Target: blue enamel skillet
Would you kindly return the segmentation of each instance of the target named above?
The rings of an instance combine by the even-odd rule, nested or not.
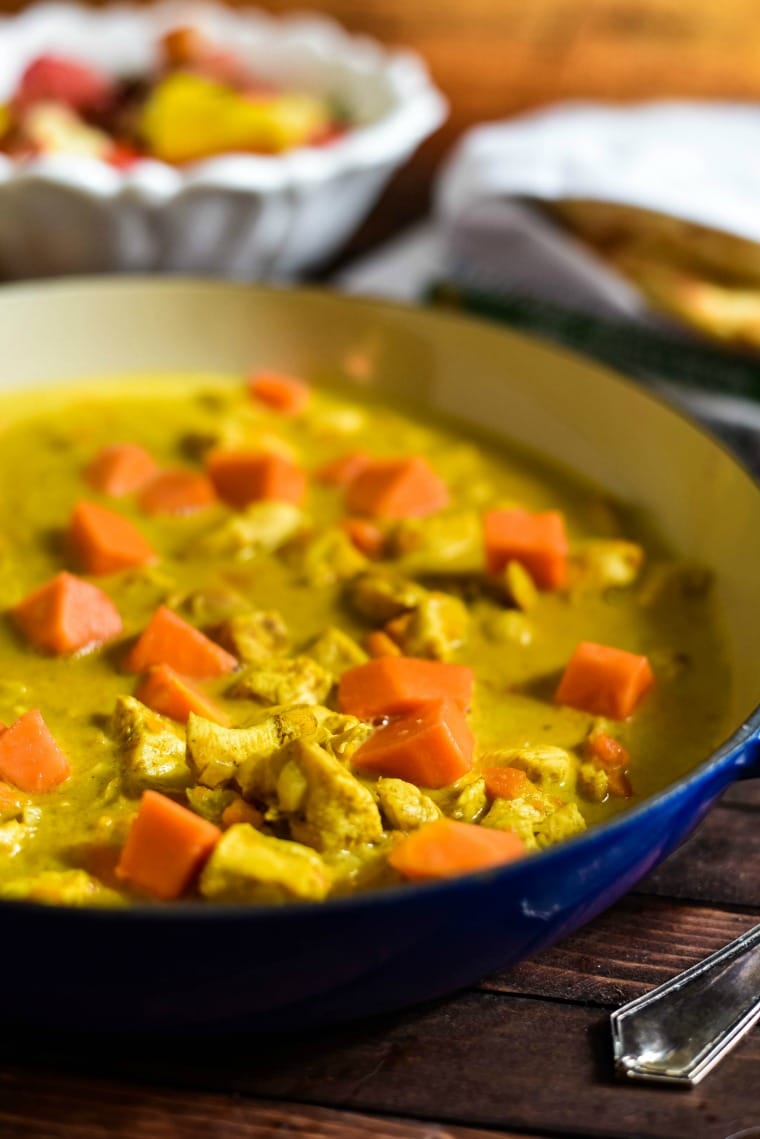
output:
[[[150,371],[240,372],[259,359],[313,375],[315,359],[324,371],[412,395],[416,403],[542,452],[650,513],[678,551],[712,568],[733,672],[732,730],[725,742],[684,777],[640,805],[571,841],[504,868],[437,884],[408,886],[317,905],[255,908],[178,905],[107,911],[58,908],[6,902],[0,905],[5,984],[4,1007],[8,1020],[109,1029],[183,1030],[269,1027],[293,1029],[375,1013],[445,994],[540,951],[607,908],[684,839],[731,781],[760,772],[760,486],[704,431],[629,381],[529,339],[469,319],[313,292],[265,289],[210,282],[121,278],[11,287],[0,296],[1,389]]]

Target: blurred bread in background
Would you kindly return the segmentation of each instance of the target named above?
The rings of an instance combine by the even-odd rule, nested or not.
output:
[[[593,201],[562,201],[547,207],[552,215],[643,291],[652,306],[690,326],[693,330],[734,347],[760,348],[760,244],[669,216],[624,205]]]

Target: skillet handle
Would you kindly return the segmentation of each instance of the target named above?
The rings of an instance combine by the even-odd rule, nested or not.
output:
[[[673,1086],[692,1087],[708,1074],[760,1018],[760,928],[759,924],[723,948],[653,991],[625,1005],[611,1016],[615,1064],[618,1074],[629,1079]]]

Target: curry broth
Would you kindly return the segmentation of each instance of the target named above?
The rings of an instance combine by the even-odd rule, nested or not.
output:
[[[30,796],[23,818],[0,824],[0,887],[6,893],[56,900],[25,885],[41,873],[83,868],[108,888],[92,901],[116,902],[136,894],[114,880],[113,868],[139,796],[122,788],[122,761],[108,722],[118,695],[135,689],[136,678],[120,670],[125,651],[161,603],[179,607],[194,591],[220,586],[244,597],[252,609],[277,609],[285,618],[295,652],[331,624],[360,639],[370,626],[344,602],[345,582],[304,585],[298,541],[276,552],[247,557],[195,553],[195,546],[234,513],[221,503],[187,516],[145,516],[132,495],[114,500],[91,489],[83,479],[82,470],[101,447],[116,442],[140,442],[161,465],[200,469],[202,448],[211,440],[278,448],[292,455],[308,473],[346,450],[366,450],[374,454],[422,453],[449,487],[453,509],[480,511],[494,504],[518,504],[530,510],[561,509],[572,541],[619,536],[640,540],[626,513],[608,502],[602,492],[524,457],[507,455],[495,444],[463,437],[454,425],[419,420],[374,402],[367,406],[328,392],[315,392],[304,416],[289,418],[251,401],[235,377],[129,377],[100,385],[7,397],[0,406],[3,425],[0,465],[2,507],[0,599],[5,610],[64,568],[73,569],[62,536],[76,500],[93,500],[132,519],[160,555],[155,566],[92,578],[115,602],[123,619],[123,635],[103,648],[69,657],[49,657],[31,650],[7,619],[0,626],[0,720],[8,724],[30,708],[39,708],[72,767],[72,776],[53,791]],[[435,586],[463,597],[472,613],[466,639],[448,658],[476,669],[475,697],[470,722],[477,742],[476,753],[549,744],[578,753],[592,721],[588,714],[551,703],[559,676],[578,641],[596,641],[649,655],[658,681],[630,720],[614,724],[614,735],[630,752],[631,798],[609,797],[600,802],[569,792],[587,823],[596,823],[647,796],[686,772],[724,737],[729,677],[713,601],[700,576],[668,579],[671,556],[648,540],[645,569],[631,587],[541,592],[534,607],[510,622],[511,610],[495,590],[475,588],[465,575],[434,574]],[[340,491],[310,479],[304,508],[311,527],[335,526],[344,513]],[[229,677],[203,686],[238,725],[254,712],[249,702],[226,697]],[[433,792],[431,798],[444,804],[445,792]]]

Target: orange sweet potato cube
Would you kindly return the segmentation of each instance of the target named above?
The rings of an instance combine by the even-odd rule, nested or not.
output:
[[[0,733],[0,778],[23,791],[30,792],[48,792],[70,777],[70,767],[64,755],[46,724],[39,710],[34,709],[25,713],[12,724]]]
[[[548,590],[562,587],[566,578],[568,543],[563,516],[558,511],[536,513],[516,509],[487,511],[483,520],[486,557],[489,573],[498,573],[511,561],[517,561],[528,571],[539,588]]]
[[[502,798],[511,799],[529,796],[535,792],[535,788],[525,772],[521,769],[509,766],[483,768],[482,773],[488,794],[493,798]]]
[[[259,371],[249,377],[247,383],[249,394],[255,399],[284,415],[295,416],[305,411],[310,401],[310,389],[308,384],[298,378],[272,371]]]
[[[169,900],[177,898],[187,889],[220,838],[222,833],[217,827],[166,796],[152,790],[143,793],[137,813],[132,823],[116,869],[117,876],[158,899]]]
[[[512,830],[499,830],[445,818],[440,818],[407,835],[398,842],[389,855],[389,863],[398,873],[411,880],[436,880],[484,870],[507,864],[525,856],[526,850],[523,840]]]
[[[346,509],[351,513],[389,519],[424,517],[444,508],[449,504],[448,488],[422,456],[407,457],[371,460],[348,482],[345,494]]]
[[[316,480],[324,485],[333,486],[345,486],[372,462],[369,455],[360,451],[356,451],[343,454],[322,464],[316,471]]]
[[[224,725],[228,723],[227,717],[203,692],[199,691],[191,681],[175,672],[170,666],[163,664],[150,669],[135,692],[136,698],[153,710],[183,724],[188,720],[191,712],[213,722]]]
[[[228,674],[237,666],[237,659],[166,606],[160,606],[156,611],[127,656],[125,664],[128,671],[141,672],[155,665],[166,664],[183,675],[201,679],[213,678]]]
[[[118,498],[139,489],[157,473],[159,467],[153,458],[142,446],[131,443],[109,445],[101,449],[93,458],[85,469],[85,478],[98,491]]]
[[[299,506],[305,496],[307,482],[304,472],[288,459],[281,455],[267,452],[231,451],[215,449],[206,457],[206,470],[218,494],[224,501],[237,508],[242,508],[254,501],[267,500],[288,502]]]
[[[218,500],[212,482],[204,475],[198,472],[181,469],[168,469],[157,473],[143,486],[138,497],[138,504],[141,510],[147,514],[186,515],[211,506]]]
[[[620,649],[591,642],[582,642],[576,648],[566,666],[555,695],[555,703],[568,705],[591,714],[621,720],[631,715],[654,682],[654,675],[647,657]]]
[[[79,565],[84,571],[95,575],[114,573],[124,569],[150,564],[157,560],[157,555],[148,542],[131,522],[121,515],[89,501],[79,501],[73,510],[68,529],[68,544]]]
[[[440,701],[423,706],[416,712],[392,721],[376,730],[357,750],[352,757],[352,765],[358,772],[369,772],[402,779],[421,787],[440,788],[453,783],[471,769],[474,743],[473,737],[461,708],[453,702]]]
[[[119,635],[122,630],[122,621],[117,608],[108,596],[95,585],[66,572],[61,572],[21,600],[11,611],[13,620],[30,645],[43,651],[61,655],[68,654],[100,645]]]
[[[341,711],[368,720],[412,712],[425,704],[442,700],[454,702],[465,712],[471,704],[474,679],[473,669],[463,665],[398,656],[383,656],[344,671],[339,679],[338,702]]]

